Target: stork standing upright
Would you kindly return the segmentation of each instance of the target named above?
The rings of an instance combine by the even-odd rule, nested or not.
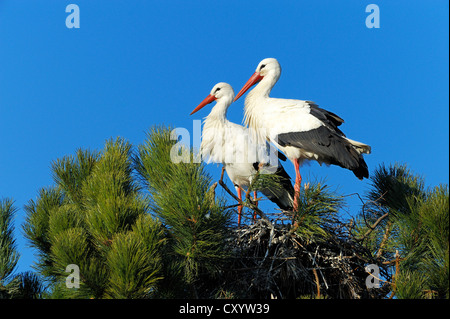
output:
[[[267,139],[274,143],[294,164],[296,176],[295,183],[294,209],[297,211],[301,180],[299,168],[304,160],[315,160],[321,163],[337,165],[350,170],[361,180],[368,177],[368,168],[363,158],[362,153],[370,154],[371,150],[370,146],[347,138],[338,127],[345,121],[333,113],[318,107],[314,102],[301,100],[272,98],[268,96],[280,77],[281,69],[279,62],[273,58],[266,58],[259,63],[254,73],[242,88],[234,100],[238,99],[249,89],[256,84],[255,88],[249,92],[245,100],[245,124],[253,129],[258,140],[263,140]]]
[[[203,158],[208,158],[208,162],[223,163],[226,172],[236,189],[239,199],[242,200],[241,190],[249,187],[256,172],[260,169],[268,168],[269,163],[260,166],[261,158],[266,151],[266,143],[259,145],[255,144],[249,133],[247,128],[231,122],[227,120],[226,113],[234,98],[234,91],[229,84],[221,82],[215,85],[208,96],[191,112],[190,116],[212,102],[217,101],[209,115],[205,118],[200,151]],[[283,168],[277,161],[277,167],[273,167],[275,172],[280,178],[281,184],[281,188],[265,188],[260,190],[265,196],[278,205],[281,209],[288,210],[292,209],[293,198],[295,192],[288,175]],[[238,205],[238,224],[240,226],[242,210],[242,205]],[[256,201],[256,192],[254,192],[254,197]]]

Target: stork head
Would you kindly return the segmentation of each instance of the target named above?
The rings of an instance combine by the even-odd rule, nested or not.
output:
[[[266,58],[259,63],[255,71],[256,72],[257,72],[263,77],[270,74],[277,75],[279,76],[281,72],[281,67],[278,61],[274,58]]]
[[[215,85],[212,89],[209,95],[192,111],[190,115],[194,114],[195,113],[205,106],[211,103],[216,100],[219,101],[217,102],[222,101],[227,104],[227,108],[232,102],[235,94],[233,88],[228,83],[220,82]]]
[[[281,73],[281,67],[278,61],[274,58],[266,58],[259,63],[254,73],[242,88],[237,95],[234,101],[238,100],[244,93],[254,85],[259,82],[264,78],[269,78],[273,84],[278,80]]]

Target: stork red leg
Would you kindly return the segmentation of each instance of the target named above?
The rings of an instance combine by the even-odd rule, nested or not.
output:
[[[242,211],[243,208],[241,204],[239,204],[238,209],[238,227],[240,226]],[[236,186],[236,189],[239,200],[242,201],[242,199],[241,188],[238,186]]]
[[[258,206],[257,195],[257,191],[254,191],[254,201],[257,208]],[[256,217],[257,217],[256,211],[254,211],[253,220],[256,221]]]
[[[297,211],[298,207],[298,202],[300,194],[300,187],[302,179],[299,169],[300,161],[301,160],[298,159],[294,160],[295,172],[296,176],[294,189],[295,191],[293,209],[294,207],[294,211]]]

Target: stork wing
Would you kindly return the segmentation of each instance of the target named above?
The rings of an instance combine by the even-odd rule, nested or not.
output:
[[[359,154],[346,139],[342,137],[325,126],[319,126],[318,128],[307,131],[292,132],[286,133],[282,133],[277,136],[278,142],[281,146],[293,146],[318,155],[321,161],[331,164],[339,165],[339,166],[353,170],[359,166],[360,160]]]
[[[323,124],[329,128],[330,129],[335,131],[339,134],[343,136],[345,136],[343,132],[338,128],[344,121],[343,119],[334,113],[321,108],[319,108],[317,104],[311,101],[306,101],[306,103],[308,103],[310,107],[310,114],[314,116],[323,122]]]

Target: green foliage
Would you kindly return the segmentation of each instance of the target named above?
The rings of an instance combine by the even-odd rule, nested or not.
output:
[[[54,181],[64,193],[69,200],[80,208],[82,208],[82,197],[83,199],[82,191],[82,187],[86,179],[91,173],[99,158],[100,154],[86,150],[78,149],[75,156],[69,155],[52,163],[52,172]]]
[[[101,152],[78,150],[74,156],[65,156],[51,164],[55,186],[41,189],[37,200],[30,200],[25,209],[27,216],[23,229],[30,244],[39,253],[35,269],[51,283],[46,298],[147,298],[166,294],[164,282],[182,281],[178,286],[182,290],[195,291],[195,283],[204,271],[213,274],[221,269],[221,263],[227,256],[225,241],[230,212],[224,209],[224,201],[215,197],[210,176],[205,172],[203,164],[187,162],[171,162],[171,150],[176,141],[170,140],[170,128],[154,127],[150,131],[144,144],[139,147],[139,154],[133,157],[131,145],[122,139],[108,140]],[[68,289],[64,283],[68,275],[66,268],[70,264],[78,265],[80,272],[80,288]],[[176,154],[192,158],[192,152],[182,149]],[[147,194],[142,193],[141,184],[148,190]]]
[[[14,228],[12,225],[12,219],[15,212],[12,200],[6,199],[0,201],[0,285],[4,282],[6,282],[10,276],[16,266],[19,259],[19,255],[15,245],[15,241],[13,235]]]
[[[382,163],[374,172],[371,177],[372,187],[368,193],[368,200],[375,202],[384,210],[381,211],[388,211],[392,214],[408,214],[410,206],[409,203],[412,200],[418,200],[425,197],[424,181],[421,177],[414,174],[409,170],[405,164],[395,164],[387,167]]]
[[[396,296],[401,299],[421,299],[425,298],[426,294],[425,292],[426,280],[424,276],[417,272],[412,272],[407,270],[400,271],[396,280]]]
[[[158,248],[163,234],[160,225],[154,221],[148,215],[140,217],[134,227],[133,231],[125,233],[120,233],[116,236],[108,253],[107,263],[110,270],[108,296],[112,298],[141,298],[149,296],[153,289],[155,289],[156,283],[160,280],[161,260]]]
[[[193,153],[182,147],[176,152],[176,141],[171,138],[171,128],[153,127],[148,132],[146,141],[139,148],[139,154],[136,158],[136,168],[148,190],[152,209],[168,229],[172,259],[168,262],[172,263],[171,269],[180,269],[183,277],[187,284],[193,284],[198,278],[200,272],[205,271],[214,274],[221,266],[221,262],[227,255],[225,244],[226,233],[230,218],[230,212],[224,209],[224,201],[207,195],[212,185],[212,179],[205,171],[203,163],[192,163]],[[181,161],[173,160],[175,154]]]
[[[314,239],[319,240],[325,240],[329,233],[330,228],[337,220],[337,214],[343,203],[343,198],[334,192],[333,193],[326,184],[318,182],[319,183],[306,183],[302,189],[301,187],[298,203],[298,210],[295,216],[295,222],[297,226],[296,233],[299,237],[307,241]]]
[[[286,178],[278,174],[273,174],[272,172],[268,173],[265,172],[265,167],[257,171],[252,177],[252,181],[250,187],[250,191],[257,191],[268,188],[266,189],[282,190],[282,184]]]
[[[397,239],[399,248],[404,252],[405,259],[401,264],[400,269],[404,268],[415,275],[424,279],[424,290],[438,297],[444,297],[448,298],[449,290],[449,197],[448,188],[441,185],[427,191],[425,198],[417,199],[410,203],[410,214],[398,220],[400,231],[399,235]]]
[[[14,275],[15,268],[19,259],[19,254],[15,244],[15,240],[13,236],[14,228],[12,224],[13,217],[16,211],[12,200],[8,199],[0,200],[0,299],[32,299],[40,297],[44,289],[41,280],[34,274],[30,272],[27,272]]]
[[[223,198],[215,194],[216,184],[206,171],[204,164],[195,162],[193,152],[178,142],[170,127],[154,126],[148,132],[145,140],[134,153],[131,144],[120,138],[107,140],[102,151],[77,150],[75,154],[56,160],[52,165],[54,185],[40,190],[36,199],[29,201],[25,207],[27,215],[23,228],[26,238],[37,253],[37,260],[34,266],[38,273],[13,274],[19,256],[15,246],[11,221],[15,210],[11,200],[0,200],[0,298],[181,298],[185,297],[218,298],[285,296],[296,297],[320,295],[325,298],[342,297],[384,297],[390,294],[399,298],[449,298],[449,197],[447,184],[426,190],[424,180],[410,171],[406,165],[379,166],[372,175],[370,189],[360,215],[350,222],[342,222],[339,212],[344,204],[343,198],[322,182],[304,184],[300,191],[297,211],[270,215],[260,214],[263,220],[236,230],[230,227],[231,212]],[[382,278],[388,282],[376,292],[365,287],[366,272],[363,268],[367,262],[379,264]],[[280,187],[281,181],[275,175],[257,174],[250,188]],[[69,289],[66,285],[67,265],[78,265],[80,272],[80,287]],[[50,287],[45,293],[39,275],[45,278]],[[266,216],[275,216],[284,222],[278,224]],[[313,276],[312,269],[319,271]]]
[[[51,168],[56,186],[41,190],[36,200],[30,200],[26,206],[27,218],[23,228],[30,245],[38,251],[38,260],[35,266],[38,271],[50,281],[54,294],[48,297],[79,298],[140,298],[147,297],[160,278],[159,249],[163,242],[161,235],[161,225],[152,219],[148,212],[147,202],[143,199],[133,179],[132,170],[131,145],[122,139],[108,140],[104,149],[101,153],[78,150],[75,156],[67,156],[54,162]],[[64,271],[69,264],[78,265],[80,272],[80,289],[70,289],[65,286],[65,280],[69,274]]]
[[[131,145],[121,140],[114,142],[110,140],[106,143],[104,154],[97,162],[94,168],[83,186],[83,190],[85,201],[84,205],[86,213],[86,222],[91,231],[92,235],[99,245],[104,245],[118,232],[130,230],[137,218],[147,210],[146,204],[138,194],[138,189],[134,184],[132,177]]]
[[[41,257],[39,262],[43,271],[48,262],[50,264],[49,256],[51,245],[48,231],[50,218],[51,214],[58,211],[63,203],[63,193],[56,188],[44,188],[39,191],[39,195],[37,201],[31,200],[25,206],[25,211],[28,213],[26,222],[23,227],[26,237],[29,239],[31,247],[35,248]]]
[[[386,262],[394,261],[396,250],[401,255],[397,270],[391,262],[392,286],[397,298],[448,298],[449,288],[449,199],[448,186],[441,185],[431,189],[425,189],[423,179],[415,175],[404,165],[395,164],[388,167],[381,165],[372,176],[372,188],[368,195],[369,201],[363,213],[358,219],[358,225],[357,230],[375,256]],[[374,230],[370,226],[378,223]]]

